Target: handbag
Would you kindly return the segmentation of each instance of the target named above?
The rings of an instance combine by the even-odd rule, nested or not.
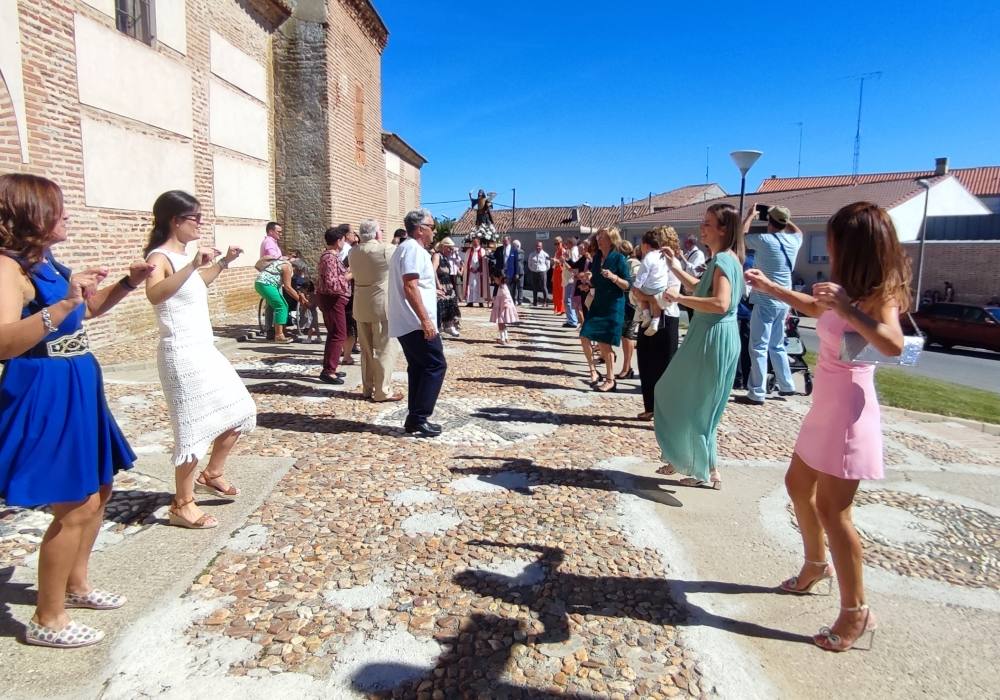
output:
[[[596,294],[596,291],[592,287],[585,298],[584,303],[585,307],[589,309],[593,302]]]
[[[859,333],[853,331],[844,333],[840,354],[840,360],[846,362],[875,365],[880,364],[886,364],[912,367],[916,365],[922,352],[925,343],[925,339],[911,315],[906,313],[915,331],[914,335],[904,335],[904,339],[902,351],[898,356],[889,356],[880,352]]]

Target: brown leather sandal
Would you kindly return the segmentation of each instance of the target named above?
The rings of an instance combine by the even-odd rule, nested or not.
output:
[[[231,484],[224,490],[215,485],[218,480],[222,478],[221,474],[217,476],[208,476],[207,470],[199,473],[195,480],[195,484],[194,488],[196,492],[205,493],[223,498],[233,499],[240,495],[240,490]]]
[[[217,527],[219,523],[215,517],[208,514],[204,514],[195,521],[188,520],[179,514],[179,509],[195,501],[193,497],[179,503],[175,498],[168,511],[168,521],[170,525],[190,529],[211,529]]]

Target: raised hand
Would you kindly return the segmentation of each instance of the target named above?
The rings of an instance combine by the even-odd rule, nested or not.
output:
[[[226,255],[224,256],[224,260],[227,265],[232,262],[236,260],[239,256],[243,254],[243,249],[237,246],[229,246]]]
[[[155,269],[157,265],[148,263],[144,261],[136,261],[130,264],[129,271],[129,284],[133,287],[137,287],[147,279]]]
[[[99,268],[91,268],[72,275],[70,279],[68,291],[65,300],[69,301],[77,305],[90,298],[97,290],[98,285],[108,276],[108,268],[104,267]]]
[[[660,249],[661,254],[664,258],[671,269],[675,273],[683,271],[683,264],[679,256],[674,252],[672,248],[666,246]]]
[[[744,271],[744,278],[747,284],[754,289],[763,293],[767,293],[773,288],[774,284],[761,270],[754,268]]]
[[[818,303],[827,309],[832,310],[842,316],[847,314],[851,306],[852,300],[841,285],[831,282],[824,282],[813,285],[813,295],[816,299]]]
[[[199,247],[192,261],[193,269],[197,269],[205,266],[212,262],[221,252],[212,247]]]

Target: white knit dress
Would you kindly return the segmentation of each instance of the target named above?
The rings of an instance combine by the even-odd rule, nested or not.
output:
[[[253,430],[256,424],[256,405],[231,364],[216,348],[208,309],[207,288],[200,274],[196,272],[191,275],[174,295],[154,307],[160,333],[157,361],[161,385],[166,398],[174,436],[173,462],[176,467],[195,459],[202,459],[218,436],[232,429],[245,433]],[[191,262],[188,256],[157,248],[149,254],[159,253],[167,257],[176,271]]]

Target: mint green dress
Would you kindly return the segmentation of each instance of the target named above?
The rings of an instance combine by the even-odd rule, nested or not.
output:
[[[744,293],[743,267],[736,257],[728,253],[720,253],[710,262],[692,296],[707,297],[712,295],[712,280],[717,267],[730,282],[732,289],[728,311],[722,315],[695,311],[684,341],[654,388],[654,429],[664,463],[668,462],[679,472],[703,481],[709,481],[709,470],[717,464],[716,432],[733,385],[740,349],[740,342],[736,315],[739,302]]]

